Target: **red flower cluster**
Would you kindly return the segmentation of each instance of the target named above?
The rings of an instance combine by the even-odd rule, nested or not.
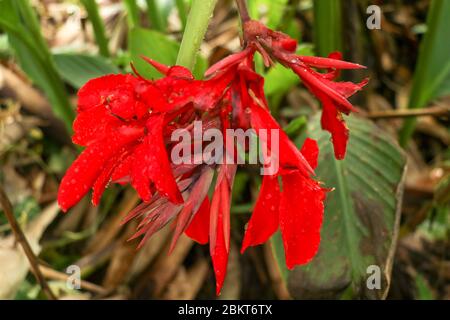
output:
[[[300,152],[283,132],[275,119],[271,116],[263,90],[263,78],[254,71],[253,62],[254,54],[259,51],[268,65],[275,60],[292,69],[309,89],[322,101],[324,109],[322,119],[323,128],[331,132],[337,158],[344,157],[348,133],[340,114],[354,110],[347,98],[362,87],[365,83],[334,82],[339,70],[357,68],[362,66],[341,61],[336,54],[329,58],[307,57],[295,55],[297,43],[286,35],[268,29],[258,22],[250,21],[244,25],[245,50],[230,56],[211,67],[205,74],[207,80],[196,80],[188,69],[179,66],[167,67],[149,59],[145,59],[165,76],[160,80],[148,80],[136,75],[109,75],[89,81],[78,93],[78,114],[74,124],[74,143],[87,147],[68,170],[60,185],[58,196],[59,205],[65,211],[74,205],[92,188],[92,202],[97,205],[103,192],[109,183],[131,184],[137,191],[143,202],[126,217],[125,222],[137,218],[142,219],[133,238],[143,236],[140,246],[152,235],[170,222],[174,222],[173,248],[182,232],[202,244],[209,243],[219,294],[225,277],[230,243],[230,213],[231,193],[237,164],[172,164],[167,156],[173,145],[169,138],[175,129],[192,130],[193,121],[201,120],[205,128],[216,128],[224,131],[229,128],[253,129],[258,133],[263,129],[279,129],[279,152],[270,156],[277,157],[280,167],[278,171],[264,176],[260,193],[246,231],[242,249],[263,243],[280,227],[285,247],[286,261],[289,268],[309,262],[318,250],[326,190],[312,178],[317,163],[318,149],[315,141],[308,139]],[[216,172],[215,189],[211,201],[207,195]],[[267,147],[271,146],[271,135],[259,137]],[[318,73],[312,68],[327,69],[326,73]]]

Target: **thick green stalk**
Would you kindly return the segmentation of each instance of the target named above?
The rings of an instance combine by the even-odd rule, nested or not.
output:
[[[201,43],[204,37],[211,17],[212,17],[217,0],[193,0],[192,5],[187,20],[187,22],[177,60],[177,65],[184,66],[192,70],[195,65],[197,55],[199,51]]]
[[[159,8],[156,0],[146,0],[147,6],[147,14],[149,19],[151,23],[152,28],[156,30],[161,32],[165,32],[165,25],[163,20],[162,19],[162,15]]]
[[[96,0],[81,0],[81,1],[85,8],[88,14],[89,20],[91,21],[93,28],[96,41],[99,48],[100,54],[105,57],[109,57],[110,55],[108,46],[108,42],[105,31],[104,25],[99,13],[99,10],[97,5]]]

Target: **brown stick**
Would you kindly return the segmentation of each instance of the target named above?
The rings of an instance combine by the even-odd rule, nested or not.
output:
[[[40,265],[39,268],[45,278],[62,281],[66,281],[70,277],[66,274],[42,265]],[[84,280],[80,280],[80,287],[88,291],[101,295],[105,295],[109,293],[109,291],[103,287],[93,283]]]
[[[275,260],[275,259],[270,242],[264,245],[264,253],[269,275],[271,280],[273,289],[278,299],[283,300],[291,300],[292,298],[289,292],[285,282],[283,280],[280,269]]]
[[[39,268],[38,260],[27,240],[16,219],[13,213],[12,205],[2,187],[0,185],[0,202],[3,209],[6,217],[10,225],[17,242],[21,245],[28,260],[30,264],[30,268],[36,279],[44,292],[50,300],[57,300],[47,283]]]
[[[425,116],[446,116],[444,115],[450,116],[450,106],[434,106],[429,108],[417,109],[393,110],[373,112],[367,114],[367,117],[371,119],[379,119],[400,118],[412,117]]]

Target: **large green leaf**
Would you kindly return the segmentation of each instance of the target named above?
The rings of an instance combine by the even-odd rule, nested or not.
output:
[[[450,1],[432,0],[427,19],[427,31],[421,46],[418,60],[414,76],[413,85],[409,104],[409,108],[421,108],[426,106],[432,100],[450,94],[450,43],[449,39],[450,21]],[[406,120],[400,136],[401,145],[405,145],[413,133],[416,119],[412,118]]]
[[[175,41],[169,38],[165,35],[156,31],[139,28],[133,28],[129,34],[129,48],[132,60],[140,74],[145,77],[151,79],[160,78],[161,76],[157,71],[141,58],[141,56],[145,56],[167,65],[174,65],[176,61],[180,45]],[[198,78],[201,78],[206,68],[206,62],[204,58],[199,57],[195,66],[193,74]]]
[[[99,56],[94,56],[82,54],[63,53],[59,54],[54,54],[54,59],[56,63],[59,73],[64,80],[76,88],[79,88],[85,84],[88,80],[108,74],[115,74],[120,73],[120,70],[107,59]]]
[[[316,171],[319,180],[324,182],[327,188],[336,188],[327,195],[323,227],[321,233],[321,242],[318,254],[310,263],[287,273],[288,284],[292,295],[296,298],[385,298],[389,285],[393,254],[398,227],[403,188],[403,180],[405,165],[405,157],[400,148],[394,143],[392,138],[370,121],[352,116],[346,120],[351,133],[345,160],[339,161],[335,160],[329,134],[321,129],[317,115],[310,123],[308,129],[308,136],[317,140],[320,148],[319,165]],[[373,270],[368,267],[374,265],[380,268],[380,289],[369,289],[366,283]],[[284,258],[282,254],[282,245],[280,237],[274,237],[273,241],[280,264],[284,267]]]

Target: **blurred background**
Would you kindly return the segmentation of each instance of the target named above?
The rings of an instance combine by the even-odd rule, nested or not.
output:
[[[231,250],[227,277],[220,299],[297,299],[320,298],[358,299],[450,299],[449,203],[450,199],[450,138],[449,121],[450,99],[450,0],[319,0],[248,0],[250,16],[299,40],[299,54],[325,56],[336,50],[343,52],[344,59],[365,65],[368,69],[343,73],[342,79],[357,82],[369,76],[370,84],[352,100],[361,112],[347,119],[351,134],[347,159],[340,162],[333,159],[328,133],[320,131],[317,115],[321,105],[300,83],[294,74],[278,65],[268,70],[258,58],[255,67],[266,78],[265,89],[272,112],[292,139],[300,145],[306,136],[318,139],[321,151],[317,174],[327,187],[336,189],[328,195],[320,252],[310,265],[290,271],[286,270],[279,234],[263,246],[250,249],[242,256],[239,251],[245,227],[258,192],[260,178],[255,169],[240,167],[233,193]],[[192,3],[188,0],[17,0],[0,0],[0,183],[12,205],[15,218],[37,257],[43,280],[59,299],[214,299],[215,282],[207,246],[200,246],[183,236],[172,254],[167,254],[171,234],[170,226],[153,236],[142,249],[136,251],[137,241],[126,241],[135,232],[136,222],[121,226],[121,219],[140,202],[134,190],[114,185],[107,190],[99,207],[93,207],[87,197],[67,214],[60,212],[55,201],[60,180],[80,150],[70,142],[71,124],[75,116],[76,92],[88,80],[105,74],[131,72],[130,61],[134,62],[140,73],[151,79],[159,76],[138,57],[144,55],[166,64],[174,64]],[[0,212],[0,299],[48,299],[34,275],[5,215]],[[200,78],[207,66],[240,49],[240,21],[233,1],[219,0],[193,73]]]

